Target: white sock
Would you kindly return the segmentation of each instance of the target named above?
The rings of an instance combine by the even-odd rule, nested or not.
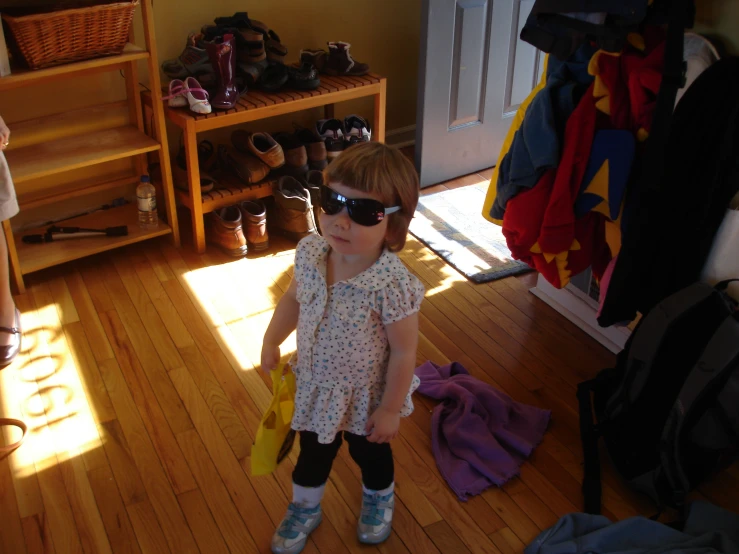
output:
[[[394,481],[390,486],[382,490],[377,491],[369,489],[363,484],[363,491],[367,494],[373,495],[374,494],[378,494],[381,496],[386,496],[394,491]]]
[[[304,487],[293,483],[293,503],[299,506],[307,508],[316,508],[320,503],[324,494],[325,488],[325,484],[319,487]]]

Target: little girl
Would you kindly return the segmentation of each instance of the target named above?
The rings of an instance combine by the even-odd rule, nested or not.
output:
[[[300,453],[293,474],[293,500],[271,543],[275,554],[298,553],[304,548],[308,535],[322,522],[320,504],[333,462],[342,443],[342,432],[351,456],[361,469],[364,495],[357,536],[362,543],[379,544],[390,535],[394,502],[394,468],[390,442],[398,433],[400,419],[413,411],[411,395],[420,382],[414,375],[418,337],[418,313],[425,291],[419,280],[409,272],[394,252],[402,250],[418,200],[419,180],[413,165],[398,151],[379,143],[367,142],[350,147],[326,169],[320,192],[320,228],[323,236],[312,235],[300,241],[296,250],[293,281],[277,306],[263,341],[261,360],[263,371],[272,370],[280,360],[280,345],[297,326],[297,359],[292,362],[297,388],[292,426],[300,434]]]

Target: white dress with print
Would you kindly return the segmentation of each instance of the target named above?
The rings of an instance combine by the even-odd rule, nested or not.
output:
[[[419,310],[425,291],[420,281],[409,272],[397,255],[386,250],[370,268],[352,278],[327,287],[326,270],[329,245],[323,237],[312,235],[300,241],[296,251],[294,277],[297,282],[297,297],[300,307],[297,335],[297,360],[292,361],[297,387],[292,429],[317,433],[319,443],[331,443],[339,431],[346,431],[358,435],[366,435],[365,428],[370,415],[380,405],[385,386],[390,351],[385,326],[408,317]],[[411,395],[421,382],[415,375],[400,414],[407,417],[413,410]]]

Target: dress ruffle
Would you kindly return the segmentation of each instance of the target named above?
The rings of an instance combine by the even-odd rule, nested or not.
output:
[[[314,381],[305,381],[298,378],[295,404],[296,408],[292,419],[292,428],[297,431],[310,431],[317,432],[319,442],[325,444],[331,443],[339,432],[345,431],[362,436],[366,435],[365,427],[368,419],[381,403],[386,384],[380,382],[366,386],[353,386],[349,384],[318,383]],[[400,412],[401,417],[406,417],[413,413],[414,407],[411,396],[421,383],[415,375]]]

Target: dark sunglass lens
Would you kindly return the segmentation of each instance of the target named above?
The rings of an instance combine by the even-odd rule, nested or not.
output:
[[[379,224],[384,218],[384,207],[378,202],[370,201],[364,202],[364,201],[359,205],[355,205],[350,211],[351,218],[357,223],[364,226],[373,226]]]
[[[338,200],[337,195],[333,190],[325,186],[321,186],[321,207],[326,214],[331,215],[339,213],[343,209],[343,204]]]

